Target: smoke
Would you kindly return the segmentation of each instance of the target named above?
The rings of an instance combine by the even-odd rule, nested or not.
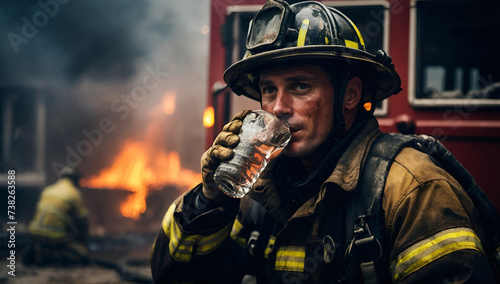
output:
[[[47,107],[46,141],[47,146],[46,167],[50,177],[52,173],[51,162],[65,163],[69,148],[76,150],[80,142],[89,138],[83,133],[98,133],[92,130],[101,130],[100,143],[94,143],[91,150],[82,155],[79,165],[86,174],[94,174],[109,164],[125,139],[141,139],[150,120],[152,110],[159,104],[166,93],[171,92],[176,94],[176,112],[164,118],[158,131],[159,143],[167,151],[178,151],[183,166],[199,172],[199,158],[203,149],[204,130],[201,124],[203,111],[206,101],[206,87],[208,55],[208,36],[200,33],[201,27],[208,24],[209,1],[115,0],[106,1],[90,0],[6,0],[0,4],[0,79],[0,88],[15,86],[27,87],[43,94]],[[103,121],[108,123],[108,130],[113,126],[113,131],[108,133],[102,132]]]

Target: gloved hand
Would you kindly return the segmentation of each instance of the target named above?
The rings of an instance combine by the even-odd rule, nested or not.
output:
[[[239,142],[240,140],[238,135],[240,131],[244,117],[252,110],[243,110],[235,115],[232,120],[232,121],[225,125],[222,130],[215,139],[213,146],[204,153],[201,158],[201,164],[203,184],[203,195],[209,199],[216,201],[221,199],[223,194],[216,185],[213,178],[215,171],[221,162],[230,160],[234,155],[233,150]]]

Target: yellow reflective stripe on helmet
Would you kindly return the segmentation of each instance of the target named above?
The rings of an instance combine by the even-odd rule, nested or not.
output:
[[[230,235],[231,238],[242,247],[246,248],[247,241],[242,237],[238,235],[243,227],[243,226],[239,220],[237,219],[235,219],[235,221],[232,227]]]
[[[281,271],[293,271],[302,272],[304,271],[305,253],[305,247],[293,246],[284,246],[279,248],[277,252],[275,264],[275,269]]]
[[[348,40],[344,40],[346,45],[346,47],[354,48],[355,49],[359,49],[359,47],[358,43],[357,43],[353,41]]]
[[[364,50],[365,45],[364,40],[360,32],[357,27],[349,18],[345,17],[345,19],[349,21],[352,26],[355,30],[357,34],[361,44]]]
[[[267,259],[272,250],[273,249],[276,238],[275,236],[271,236],[269,239],[267,246],[264,252],[264,257]]]
[[[196,245],[196,254],[199,255],[205,255],[210,253],[214,251],[227,237],[230,233],[231,232],[232,224],[229,224],[224,227],[218,231],[213,234],[206,236],[201,236],[198,243]]]
[[[306,35],[308,30],[309,23],[309,19],[304,19],[302,22],[299,32],[298,38],[297,41],[297,47],[299,47],[304,46],[305,42]]]
[[[421,241],[410,247],[398,255],[398,258],[391,263],[390,268],[393,280],[394,283],[400,280],[404,277],[418,270],[428,264],[446,255],[456,251],[468,249],[476,250],[484,253],[481,243],[474,231],[469,228],[462,227],[460,228],[455,228],[442,231],[428,238]]]

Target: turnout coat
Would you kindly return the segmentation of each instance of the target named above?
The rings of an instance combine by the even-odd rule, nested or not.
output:
[[[245,275],[252,275],[258,283],[364,283],[359,269],[350,267],[353,228],[348,204],[356,202],[355,193],[370,145],[381,132],[376,121],[373,117],[357,134],[342,154],[327,178],[307,193],[295,191],[290,181],[301,172],[293,172],[293,160],[281,156],[266,168],[250,193],[240,200],[228,198],[221,202],[212,202],[203,197],[201,184],[181,196],[171,205],[162,222],[162,227],[151,249],[151,265],[155,283],[240,283]],[[387,271],[381,282],[409,283],[494,283],[487,259],[484,254],[482,240],[484,236],[472,202],[456,180],[435,164],[427,155],[412,148],[404,148],[396,157],[392,164],[386,181],[382,204],[384,225],[383,240],[379,240],[385,256],[380,260]]]

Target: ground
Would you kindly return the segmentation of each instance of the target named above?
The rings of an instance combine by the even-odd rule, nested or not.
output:
[[[24,266],[20,260],[24,241],[19,238],[16,250],[15,277],[9,274],[8,260],[4,256],[9,254],[4,250],[2,250],[0,262],[0,284],[120,284],[147,283],[151,276],[149,261],[149,249],[154,239],[154,234],[150,233],[144,233],[140,234],[125,234],[117,236],[111,236],[96,238],[92,238],[90,242],[91,257],[100,260],[100,265],[92,264],[87,266],[71,267],[40,267]]]
[[[129,282],[121,278],[117,272],[113,270],[94,266],[71,268],[29,268],[18,265],[16,268],[15,276],[6,275],[0,276],[0,283],[13,284],[93,284],[114,284],[137,283],[135,282]]]

